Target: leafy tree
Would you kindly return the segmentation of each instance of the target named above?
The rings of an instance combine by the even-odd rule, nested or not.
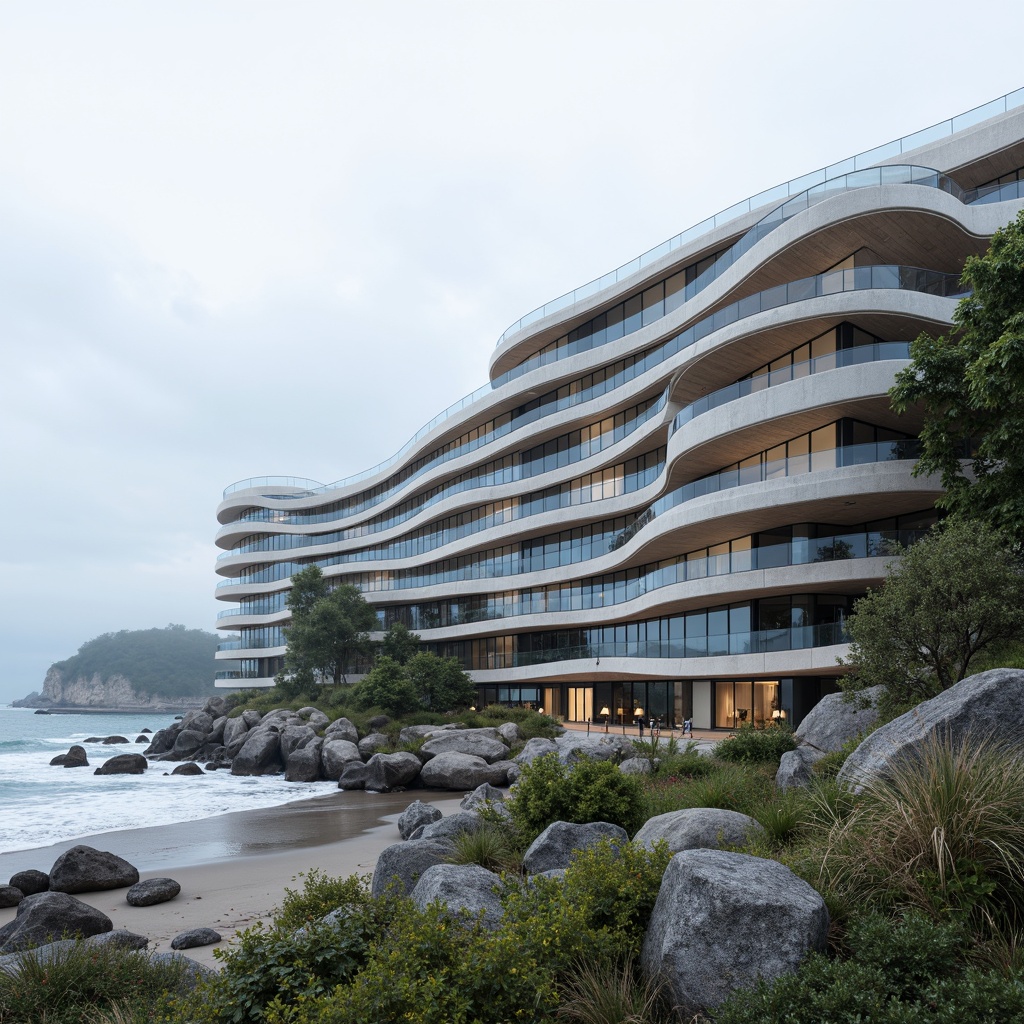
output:
[[[359,710],[366,710],[370,708],[379,708],[394,718],[422,708],[418,695],[404,667],[393,659],[385,655],[380,657],[371,671],[358,683],[353,692],[352,703]]]
[[[403,623],[395,622],[387,630],[381,644],[381,653],[404,665],[417,653],[421,639],[419,635],[411,632]]]
[[[983,651],[993,651],[1017,636],[1024,625],[1024,575],[1004,536],[984,523],[945,522],[904,553],[880,589],[872,590],[856,604],[848,625],[852,645],[846,664],[855,665],[855,672],[843,681],[844,690],[853,691],[881,683],[887,690],[879,707],[888,715],[928,699],[968,676],[972,661]]]
[[[960,281],[973,291],[957,305],[950,333],[934,338],[922,333],[911,346],[912,364],[898,374],[890,394],[894,408],[901,413],[916,405],[923,407],[922,452],[914,474],[940,473],[946,493],[938,503],[957,517],[983,519],[1007,534],[1019,549],[1024,543],[1024,210],[1013,223],[995,233],[985,256],[968,258]],[[974,448],[969,474],[961,460],[970,448]]]
[[[344,584],[330,590],[318,567],[312,566],[293,576],[293,589],[288,602],[292,615],[292,623],[286,630],[287,648],[285,658],[285,673],[277,679],[278,686],[296,695],[310,692],[320,681],[329,680],[336,684],[345,681],[345,674],[354,658],[370,654],[371,646],[369,631],[377,626],[376,612],[354,585]]]
[[[440,658],[432,653],[422,652],[414,656],[406,666],[409,678],[422,705],[432,711],[441,712],[472,706],[476,700],[476,689],[471,679],[463,670],[457,658]]]

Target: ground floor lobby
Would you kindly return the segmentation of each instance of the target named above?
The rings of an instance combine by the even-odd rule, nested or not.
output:
[[[795,728],[822,697],[839,689],[835,677],[787,677],[771,679],[604,681],[580,684],[484,685],[478,687],[480,703],[533,707],[569,722],[621,728],[637,728],[642,717],[646,727],[652,720],[664,729],[679,729],[688,718],[698,730],[733,730],[748,722],[758,727],[783,721]]]

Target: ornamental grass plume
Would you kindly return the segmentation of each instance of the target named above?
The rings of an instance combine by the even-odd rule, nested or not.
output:
[[[951,913],[964,915],[984,934],[1019,930],[1024,919],[1024,754],[988,740],[969,736],[957,744],[946,737],[933,737],[922,743],[916,754],[893,765],[887,775],[868,784],[846,814],[832,813],[825,807],[816,827],[821,857],[819,884],[843,898],[884,911],[899,907],[915,906],[938,919]]]
[[[566,980],[562,990],[563,1001],[558,1010],[558,1019],[586,1024],[662,1024],[672,1019],[666,1009],[660,984],[644,977],[631,959],[620,962],[580,962]]]

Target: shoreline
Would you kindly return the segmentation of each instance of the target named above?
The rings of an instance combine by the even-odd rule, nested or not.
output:
[[[140,878],[172,877],[182,886],[176,899],[149,907],[129,907],[123,888],[75,896],[109,916],[114,925],[149,937],[149,951],[168,951],[174,936],[191,927],[212,927],[222,935],[222,942],[182,952],[211,968],[220,966],[212,951],[227,945],[237,931],[267,920],[284,899],[284,888],[301,888],[299,875],[316,868],[331,876],[371,873],[383,849],[400,841],[396,818],[417,798],[438,807],[446,816],[457,811],[464,793],[412,790],[386,794],[346,791],[273,807],[233,812],[195,821],[103,833],[42,847],[0,854],[0,883],[17,871],[32,868],[47,871],[64,850],[83,844],[115,853],[139,868]],[[0,909],[0,927],[14,918],[17,908]]]

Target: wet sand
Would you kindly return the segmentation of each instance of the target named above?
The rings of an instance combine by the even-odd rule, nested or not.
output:
[[[218,966],[212,950],[226,944],[235,932],[269,916],[282,903],[285,888],[301,889],[301,874],[316,868],[331,876],[371,873],[381,850],[400,840],[396,818],[416,798],[434,805],[446,815],[456,812],[463,794],[420,791],[391,794],[377,794],[355,791],[273,807],[228,814],[197,821],[106,833],[37,849],[0,854],[0,883],[17,871],[32,868],[47,871],[61,853],[80,843],[117,854],[139,868],[141,878],[173,877],[183,888],[174,901],[137,909],[125,903],[125,889],[78,895],[79,899],[109,915],[115,926],[150,937],[150,950],[167,951],[174,936],[191,927],[212,927],[222,935],[222,943],[185,951],[187,955],[210,966]],[[1,909],[0,927],[14,918],[16,909]]]

